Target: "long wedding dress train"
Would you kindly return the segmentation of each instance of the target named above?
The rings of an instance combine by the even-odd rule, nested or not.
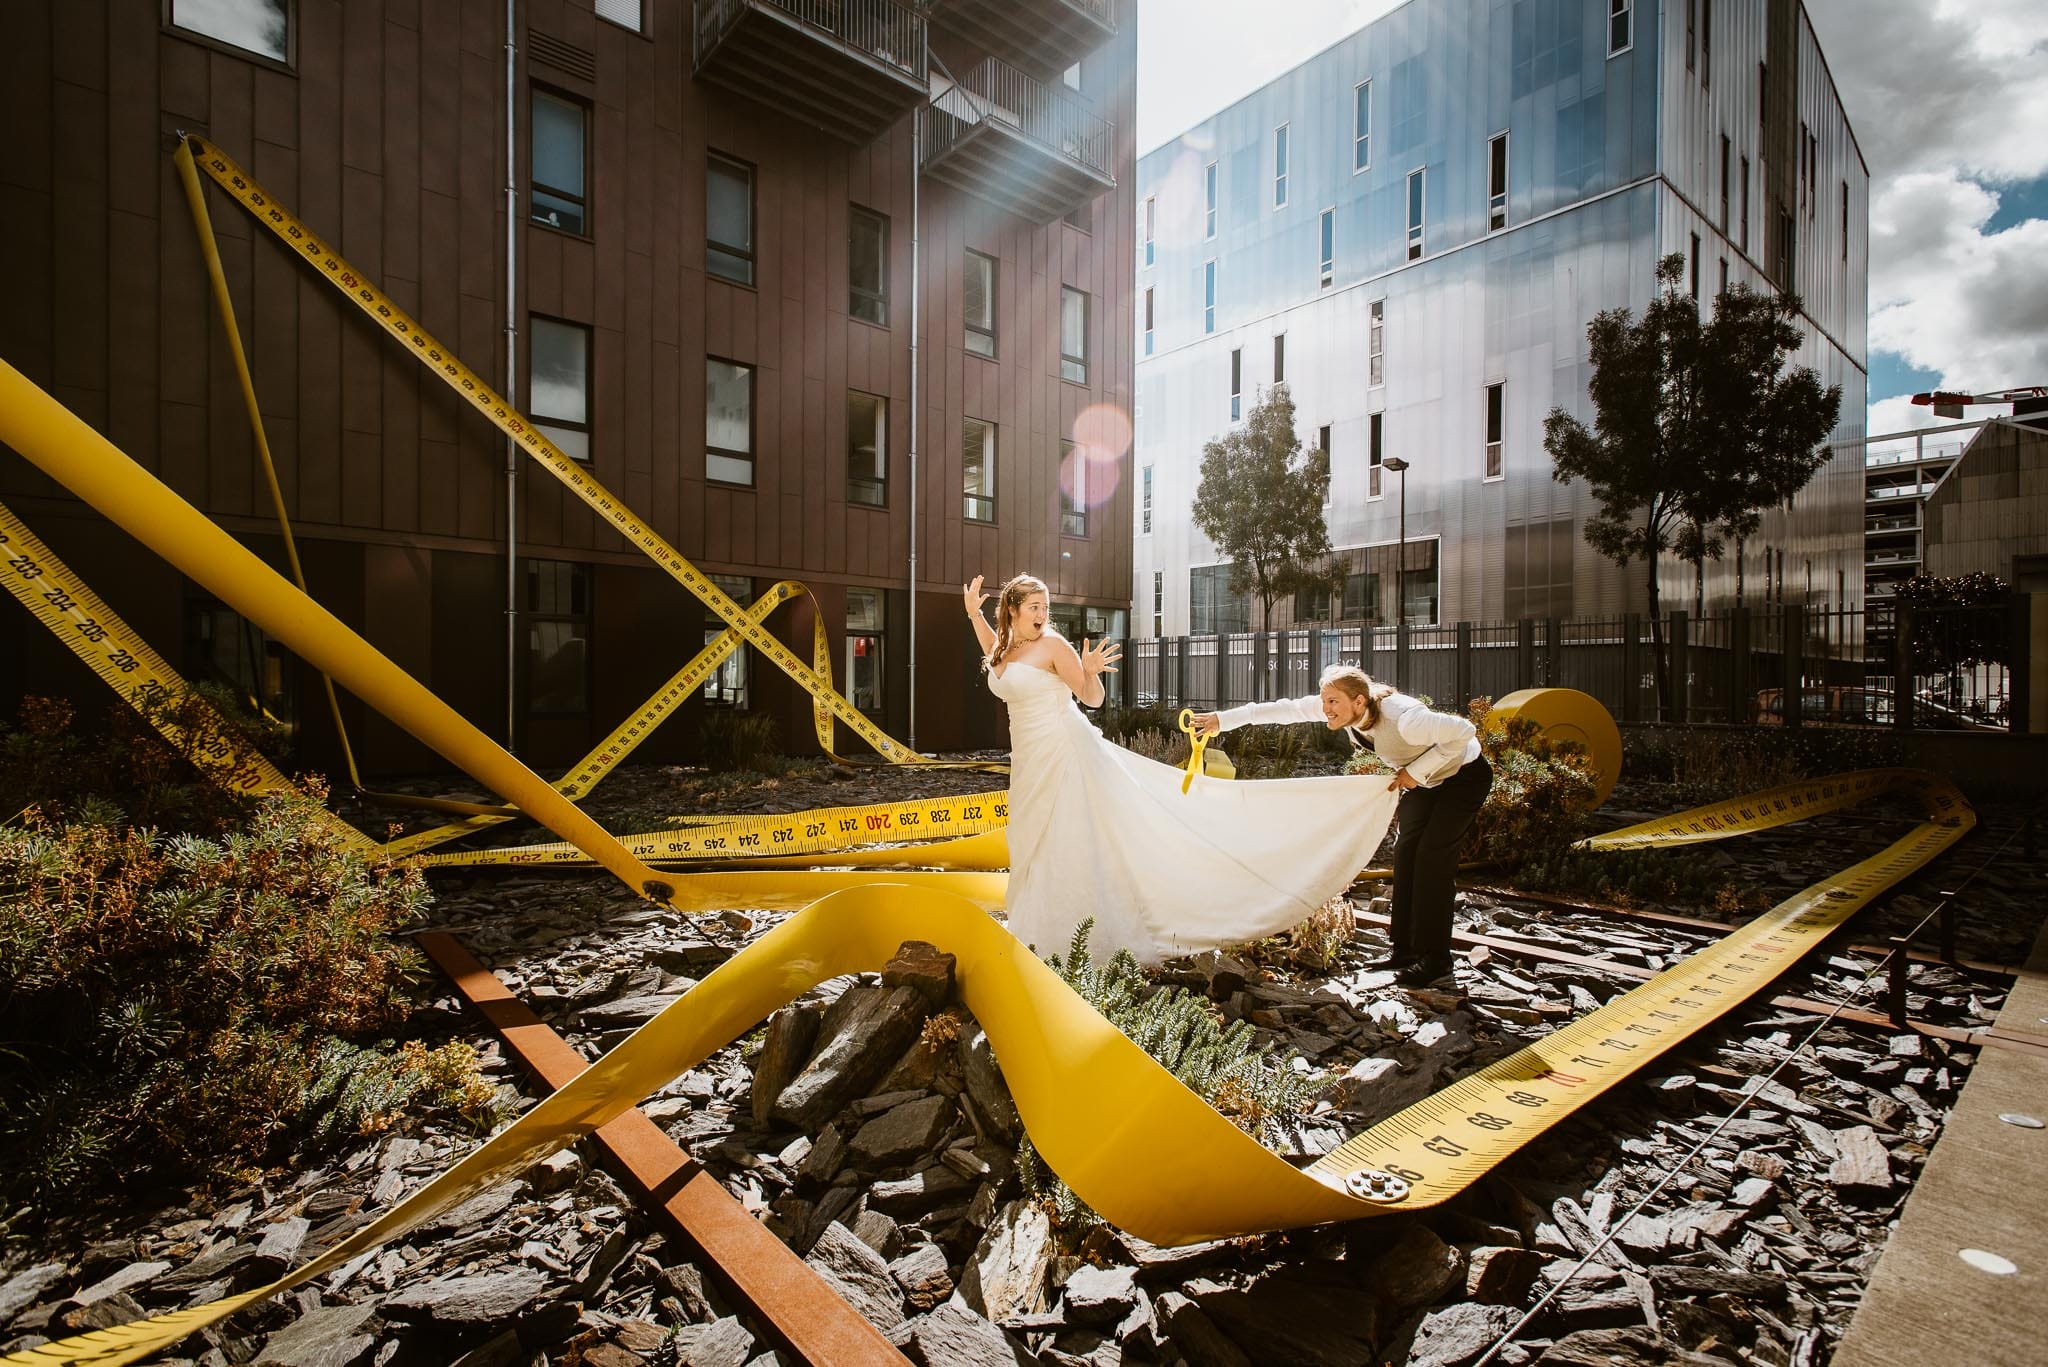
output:
[[[1127,948],[1144,964],[1271,935],[1298,923],[1349,885],[1379,847],[1398,802],[1384,779],[1350,776],[1259,781],[1197,779],[1190,793],[1181,793],[1183,772],[1110,743],[1087,721],[1063,680],[1042,668],[1013,663],[989,678],[992,691],[1008,705],[1012,740],[1008,836],[1011,869],[1007,899],[1009,929],[1039,954],[1065,953],[1076,925],[1092,915],[1091,953],[1099,960]]]

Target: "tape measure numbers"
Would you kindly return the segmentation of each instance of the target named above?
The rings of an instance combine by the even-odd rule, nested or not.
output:
[[[1002,830],[1007,826],[1008,794],[1001,790],[988,793],[914,801],[813,809],[778,815],[718,818],[676,829],[617,836],[618,840],[642,860],[656,864],[700,861],[747,862],[760,858],[829,854],[906,841],[938,841]],[[426,855],[419,861],[427,867],[522,866],[571,866],[591,863],[590,856],[571,843],[558,841],[496,849]],[[902,848],[907,861],[923,846],[911,845]]]

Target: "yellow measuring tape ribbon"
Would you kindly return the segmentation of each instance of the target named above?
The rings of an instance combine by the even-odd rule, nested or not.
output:
[[[1449,1198],[1537,1135],[1765,987],[1878,893],[1924,865],[1968,832],[1974,817],[1953,787],[1932,775],[1889,769],[1824,781],[1836,790],[1910,791],[1925,803],[1930,818],[1880,853],[1808,888],[1621,998],[1358,1135],[1306,1170],[1296,1169],[1216,1112],[1108,1023],[971,900],[905,878],[835,890],[774,928],[562,1089],[369,1226],[274,1284],[235,1298],[13,1354],[7,1363],[128,1362],[172,1344],[234,1310],[337,1268],[599,1127],[824,979],[879,968],[905,939],[928,939],[955,955],[962,1000],[988,1032],[1033,1145],[1078,1195],[1117,1226],[1160,1244],[1175,1244],[1430,1206]],[[1606,840],[1652,840],[1670,820],[1611,834]],[[734,886],[704,874],[706,895],[732,896]]]
[[[235,730],[77,576],[5,505],[0,503],[0,583],[67,648],[210,779],[230,791],[251,795],[289,790],[294,785],[263,753],[242,743]],[[335,816],[327,824],[351,846],[372,851],[376,843]],[[182,724],[187,720],[200,724],[196,733]]]

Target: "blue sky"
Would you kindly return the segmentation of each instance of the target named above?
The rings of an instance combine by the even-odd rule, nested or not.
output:
[[[1807,0],[1807,8],[1871,172],[1870,433],[1930,424],[1933,415],[1906,402],[1911,393],[1936,387],[1977,391],[2048,383],[2048,138],[2048,4],[2041,0]],[[1150,150],[1394,7],[1400,0],[1267,0],[1248,24],[1246,0],[1140,0],[1138,149]]]

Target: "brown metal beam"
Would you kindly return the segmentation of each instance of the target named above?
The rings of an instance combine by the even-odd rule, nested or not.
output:
[[[814,1367],[908,1367],[908,1360],[793,1252],[734,1200],[714,1177],[635,1108],[595,1132],[615,1170],[670,1221],[677,1234],[698,1250],[780,1344]],[[452,935],[436,932],[419,935],[416,941],[470,1003],[503,1036],[508,1048],[544,1085],[558,1090],[589,1066],[587,1060],[521,1002]]]

